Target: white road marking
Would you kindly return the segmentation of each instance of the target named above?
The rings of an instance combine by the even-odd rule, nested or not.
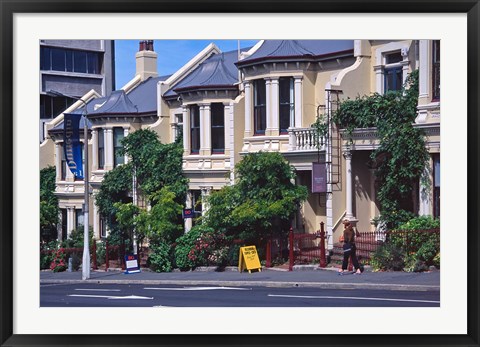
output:
[[[74,289],[77,291],[95,291],[112,292],[119,292],[122,290],[118,289]]]
[[[88,295],[72,294],[74,295],[69,295],[67,296],[74,297],[80,297],[97,298],[116,299],[144,299],[153,300],[153,297],[134,296],[135,295],[125,296],[115,296],[95,295]]]
[[[214,290],[252,290],[251,288],[247,288],[229,287],[184,287],[182,288],[142,288],[145,290],[162,290],[183,291],[195,291]]]
[[[440,303],[440,301],[421,300],[407,299],[380,298],[358,297],[349,297],[327,296],[311,296],[289,295],[282,295],[268,294],[269,297],[276,297],[295,298],[318,299],[337,299],[356,300],[360,300],[383,301],[391,301],[406,302],[429,303]]]

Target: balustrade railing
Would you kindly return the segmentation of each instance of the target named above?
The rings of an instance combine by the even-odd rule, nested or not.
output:
[[[317,150],[318,145],[323,146],[324,142],[323,138],[318,139],[318,135],[314,128],[290,128],[289,131],[289,151],[300,151]]]

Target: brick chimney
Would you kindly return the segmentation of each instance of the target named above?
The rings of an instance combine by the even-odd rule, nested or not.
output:
[[[150,77],[158,75],[157,66],[157,54],[154,50],[153,44],[153,40],[141,40],[139,43],[139,50],[136,54],[136,75],[140,75],[142,81]]]

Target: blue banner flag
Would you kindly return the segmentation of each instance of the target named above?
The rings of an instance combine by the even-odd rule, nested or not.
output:
[[[80,114],[64,114],[64,152],[67,165],[72,173],[79,179],[83,179],[84,174],[83,169],[82,147],[80,142],[79,133],[79,127],[81,116]]]

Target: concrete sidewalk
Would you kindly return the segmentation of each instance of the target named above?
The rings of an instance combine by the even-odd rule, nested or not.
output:
[[[80,283],[111,284],[134,284],[179,285],[239,286],[246,287],[260,286],[275,287],[311,287],[327,289],[367,289],[390,290],[427,291],[440,291],[440,271],[417,273],[395,272],[371,272],[367,270],[360,275],[338,275],[336,268],[321,269],[316,266],[296,266],[293,271],[281,271],[277,269],[265,268],[260,272],[256,271],[251,273],[245,272],[240,273],[233,267],[221,272],[214,271],[214,268],[204,268],[186,272],[157,273],[142,269],[141,273],[127,274],[121,271],[92,271],[90,279],[85,281],[81,279],[82,275],[81,271],[54,273],[50,271],[40,271],[40,284]]]

